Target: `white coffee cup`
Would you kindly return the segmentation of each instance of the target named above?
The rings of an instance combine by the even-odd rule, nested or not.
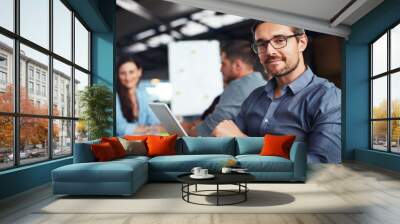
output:
[[[207,176],[208,174],[208,169],[201,169],[200,172],[200,176]]]
[[[200,171],[202,170],[202,167],[196,167],[192,168],[191,172],[195,175],[199,176],[200,175],[201,175]]]
[[[221,172],[224,173],[229,173],[233,170],[231,168],[227,167],[222,167],[222,168]]]

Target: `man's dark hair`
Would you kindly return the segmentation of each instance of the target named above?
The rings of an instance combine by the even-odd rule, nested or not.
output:
[[[252,26],[251,30],[253,35],[253,39],[255,39],[255,32],[258,26],[263,23],[265,23],[268,21],[255,21]],[[305,34],[305,30],[302,28],[292,27],[294,26],[289,26],[294,34]],[[297,36],[296,38],[298,41],[299,37],[299,36]]]
[[[221,47],[221,52],[225,53],[226,57],[231,61],[238,59],[242,60],[245,63],[253,67],[256,65],[257,61],[257,57],[254,53],[251,48],[251,44],[249,41],[243,40],[235,40],[224,43]]]

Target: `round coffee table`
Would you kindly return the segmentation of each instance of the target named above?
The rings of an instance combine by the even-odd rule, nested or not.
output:
[[[187,202],[190,203],[202,205],[217,205],[217,206],[238,204],[247,200],[247,193],[249,190],[246,184],[255,180],[255,178],[253,175],[246,173],[231,173],[225,174],[219,173],[213,174],[215,177],[211,179],[194,179],[190,177],[191,173],[187,174],[178,175],[177,180],[182,183],[182,199]],[[190,196],[216,197],[216,204],[207,204],[197,203],[190,200]],[[221,197],[231,197],[234,196],[240,196],[239,200],[229,203],[221,203]],[[216,190],[198,190],[196,185],[216,185]],[[228,190],[220,189],[220,185],[234,185],[238,186],[237,190]],[[194,191],[190,191],[190,186],[194,186],[192,185],[196,186]],[[205,194],[210,192],[215,192],[215,194]]]

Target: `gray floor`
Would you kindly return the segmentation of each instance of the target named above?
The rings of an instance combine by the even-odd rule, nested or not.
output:
[[[308,175],[308,183],[315,183],[321,185],[330,191],[347,200],[365,201],[369,205],[359,214],[237,214],[125,214],[36,214],[32,212],[38,208],[56,199],[51,193],[50,185],[46,185],[7,199],[0,202],[0,223],[27,223],[31,224],[70,223],[82,223],[87,224],[91,223],[124,224],[132,223],[145,224],[150,223],[154,224],[159,223],[165,224],[194,223],[205,224],[210,223],[214,224],[223,223],[235,224],[240,223],[252,224],[253,223],[303,223],[307,224],[318,223],[377,223],[381,224],[400,223],[400,174],[372,167],[357,163],[346,163],[339,165],[328,164],[311,166]]]

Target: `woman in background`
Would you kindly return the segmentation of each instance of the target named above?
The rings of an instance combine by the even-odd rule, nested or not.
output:
[[[124,57],[119,60],[117,66],[117,86],[116,109],[117,131],[118,136],[133,134],[147,134],[153,130],[159,129],[156,125],[160,123],[153,113],[148,105],[149,101],[149,98],[145,90],[139,87],[138,84],[142,74],[142,68],[137,59],[130,57]]]

